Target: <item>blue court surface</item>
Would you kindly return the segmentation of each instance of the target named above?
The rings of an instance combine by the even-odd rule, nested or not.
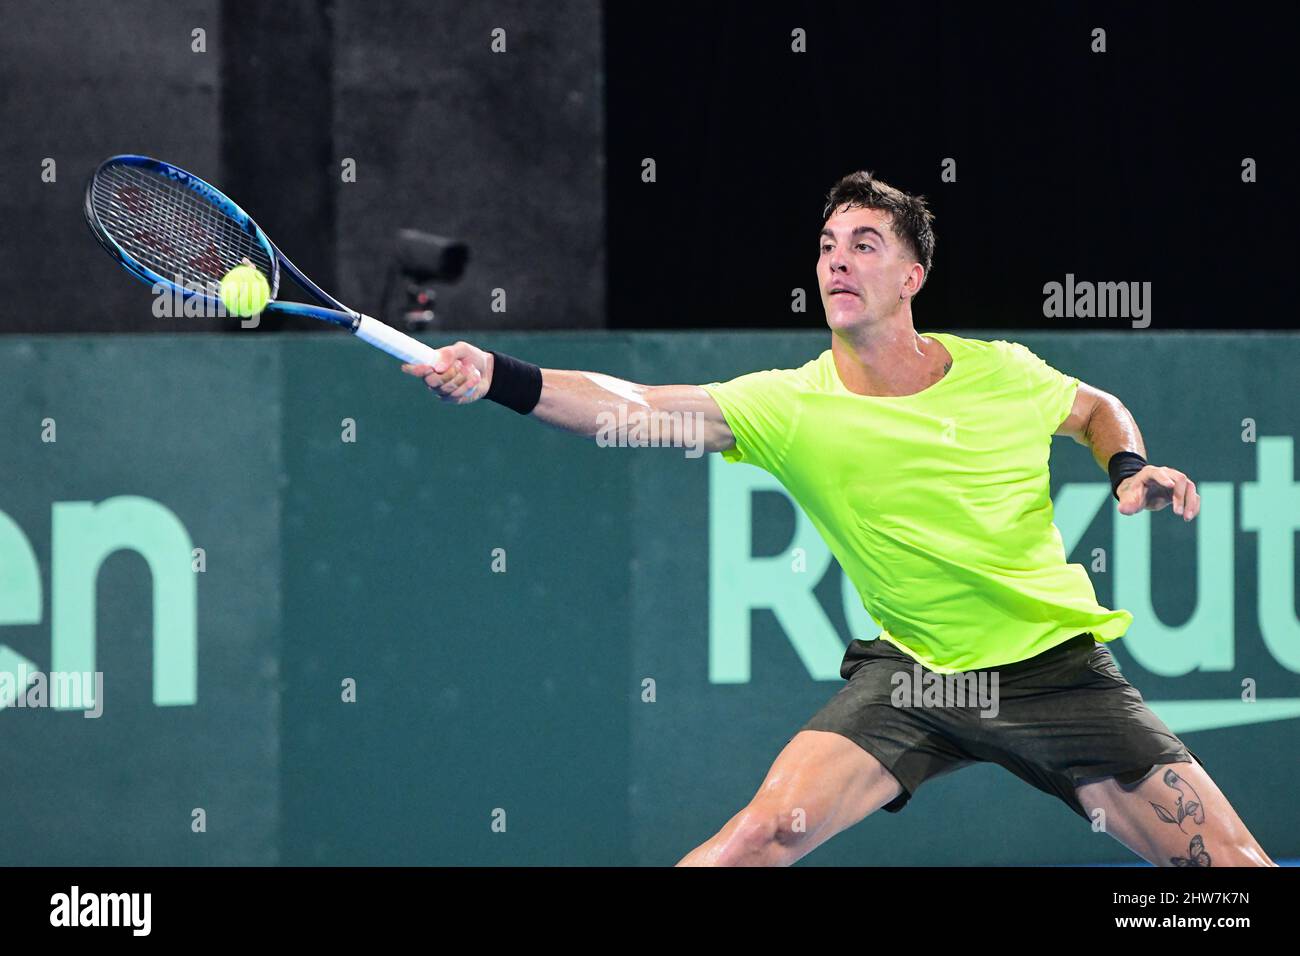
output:
[[[1148,863],[1140,861],[1139,862],[1088,864],[1079,864],[1077,865],[1091,868],[1106,867],[1151,867]],[[1275,861],[1279,867],[1300,867],[1300,859],[1280,859]],[[1077,864],[1061,864],[1061,866],[1073,866]]]

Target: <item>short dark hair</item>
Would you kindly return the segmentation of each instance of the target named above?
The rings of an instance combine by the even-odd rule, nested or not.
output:
[[[873,209],[889,213],[892,218],[891,227],[897,238],[906,243],[924,270],[922,286],[930,276],[936,239],[932,224],[934,217],[922,195],[913,196],[874,177],[871,171],[862,170],[846,175],[835,184],[828,194],[822,217],[824,223],[835,210],[845,205]]]

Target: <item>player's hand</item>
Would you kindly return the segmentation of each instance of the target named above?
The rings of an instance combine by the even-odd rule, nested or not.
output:
[[[429,389],[438,394],[442,401],[459,405],[471,403],[482,398],[490,388],[493,358],[490,354],[463,341],[458,341],[452,345],[439,348],[439,359],[435,365],[419,364],[405,364],[401,366],[403,372],[423,379]]]
[[[1175,513],[1190,522],[1200,511],[1200,499],[1194,483],[1183,473],[1175,469],[1147,464],[1138,472],[1122,481],[1116,489],[1119,501],[1119,512],[1124,515],[1131,515],[1143,510],[1159,511],[1172,503]]]

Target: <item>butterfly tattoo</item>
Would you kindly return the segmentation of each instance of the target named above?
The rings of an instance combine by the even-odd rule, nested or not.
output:
[[[1211,857],[1205,850],[1203,841],[1201,836],[1198,834],[1193,836],[1189,844],[1188,857],[1172,856],[1170,860],[1171,864],[1177,867],[1211,867]]]

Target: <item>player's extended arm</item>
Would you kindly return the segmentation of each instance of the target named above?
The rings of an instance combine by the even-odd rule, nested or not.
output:
[[[595,372],[543,368],[540,398],[530,414],[537,419],[556,428],[590,438],[620,439],[635,428],[653,428],[659,444],[677,447],[700,446],[705,451],[725,451],[735,446],[734,438],[718,406],[706,390],[697,385],[642,385]],[[445,402],[464,405],[481,399],[491,390],[495,366],[493,354],[462,342],[440,348],[441,357],[437,365],[402,365],[402,371],[421,378]]]
[[[1067,436],[1088,448],[1101,468],[1108,471],[1110,459],[1118,452],[1133,452],[1145,459],[1146,448],[1136,422],[1126,407],[1115,396],[1080,382],[1069,414],[1054,433]],[[1177,514],[1190,521],[1200,510],[1200,500],[1193,481],[1177,469],[1146,464],[1138,471],[1123,480],[1116,489],[1121,514],[1130,515],[1142,510],[1160,510],[1171,504]]]

